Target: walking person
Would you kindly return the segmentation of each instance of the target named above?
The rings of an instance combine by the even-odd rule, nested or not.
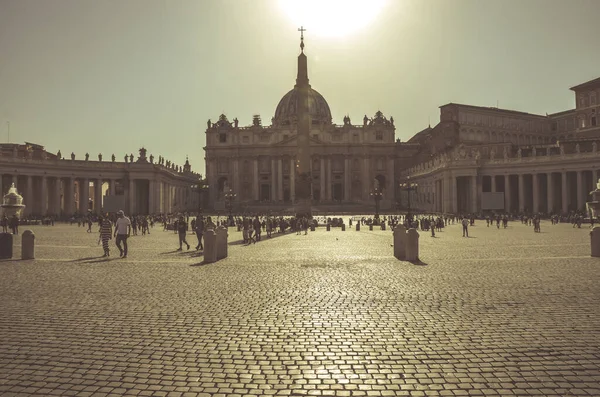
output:
[[[131,222],[129,218],[125,216],[123,211],[119,210],[117,214],[118,218],[115,224],[114,237],[116,237],[116,245],[120,252],[120,257],[127,258],[128,251],[127,240],[131,233]],[[121,246],[121,241],[123,244],[123,249]]]
[[[112,225],[107,214],[106,213],[102,220],[100,228],[100,237],[104,253],[103,257],[110,257],[109,241],[112,237]]]
[[[179,246],[178,251],[182,251],[182,243],[186,243],[188,251],[190,249],[190,245],[189,244],[186,240],[186,234],[188,226],[183,216],[180,216],[179,220],[177,223],[177,229],[179,240]]]
[[[203,250],[203,246],[202,241],[205,225],[204,221],[202,216],[199,216],[195,223],[195,231],[198,241],[198,243],[196,247],[196,250]]]
[[[463,217],[462,224],[463,237],[468,237],[468,221],[465,217],[464,219]]]

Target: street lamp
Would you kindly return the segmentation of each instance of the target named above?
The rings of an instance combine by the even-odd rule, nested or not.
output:
[[[190,185],[192,186],[189,187],[194,191],[198,192],[198,216],[202,215],[203,209],[203,192],[204,192],[208,189],[207,185],[201,182],[198,182],[200,183]]]
[[[370,196],[374,199],[375,203],[375,215],[374,217],[377,222],[379,218],[379,203],[382,198],[382,192],[379,187],[380,186],[375,186],[373,190],[371,191]]]
[[[418,187],[418,183],[411,182],[409,178],[411,177],[407,177],[407,181],[405,182],[400,183],[399,186],[400,190],[404,190],[407,191],[407,220],[412,221],[411,208],[411,204],[410,200],[411,194],[412,191],[416,191]]]
[[[229,216],[228,220],[228,224],[231,225],[233,224],[232,210],[233,206],[233,200],[235,199],[236,195],[231,188],[229,190],[225,192],[224,196],[226,209],[228,210]]]

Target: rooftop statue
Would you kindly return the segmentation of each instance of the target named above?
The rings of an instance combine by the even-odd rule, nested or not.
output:
[[[71,160],[75,160],[75,155],[72,151],[71,156]]]
[[[114,161],[115,163],[115,159],[116,159],[114,154],[113,153],[111,158],[113,163]]]
[[[62,155],[60,149],[57,154],[57,158],[60,160],[62,159]]]
[[[101,163],[103,157],[101,153],[99,153],[98,155],[98,159]]]
[[[85,156],[85,161],[88,161],[89,159],[89,153],[86,153]]]

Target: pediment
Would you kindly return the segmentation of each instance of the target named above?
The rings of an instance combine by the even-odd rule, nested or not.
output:
[[[293,146],[297,146],[297,135],[292,135],[286,139],[281,141],[274,144],[274,146],[282,146],[286,147]],[[312,144],[324,144],[324,142],[319,139],[315,138],[311,136],[308,141]]]

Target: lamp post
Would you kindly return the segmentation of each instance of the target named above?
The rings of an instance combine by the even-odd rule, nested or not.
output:
[[[407,193],[407,220],[412,221],[411,206],[411,202],[410,200],[412,191],[416,191],[418,187],[418,183],[411,182],[408,176],[406,182],[399,183],[399,187],[401,190],[405,190]]]
[[[377,222],[379,218],[379,203],[382,198],[382,193],[379,187],[377,186],[371,191],[370,196],[374,199],[375,203],[375,215],[374,217],[376,221]]]
[[[201,215],[203,211],[203,192],[204,192],[208,189],[207,185],[201,182],[197,182],[199,183],[193,184],[189,187],[194,191],[198,192],[198,216],[202,216]]]
[[[225,200],[225,205],[229,215],[228,220],[228,225],[232,225],[233,223],[232,211],[233,205],[233,200],[235,199],[236,195],[231,188],[229,190],[225,192],[224,196]]]

